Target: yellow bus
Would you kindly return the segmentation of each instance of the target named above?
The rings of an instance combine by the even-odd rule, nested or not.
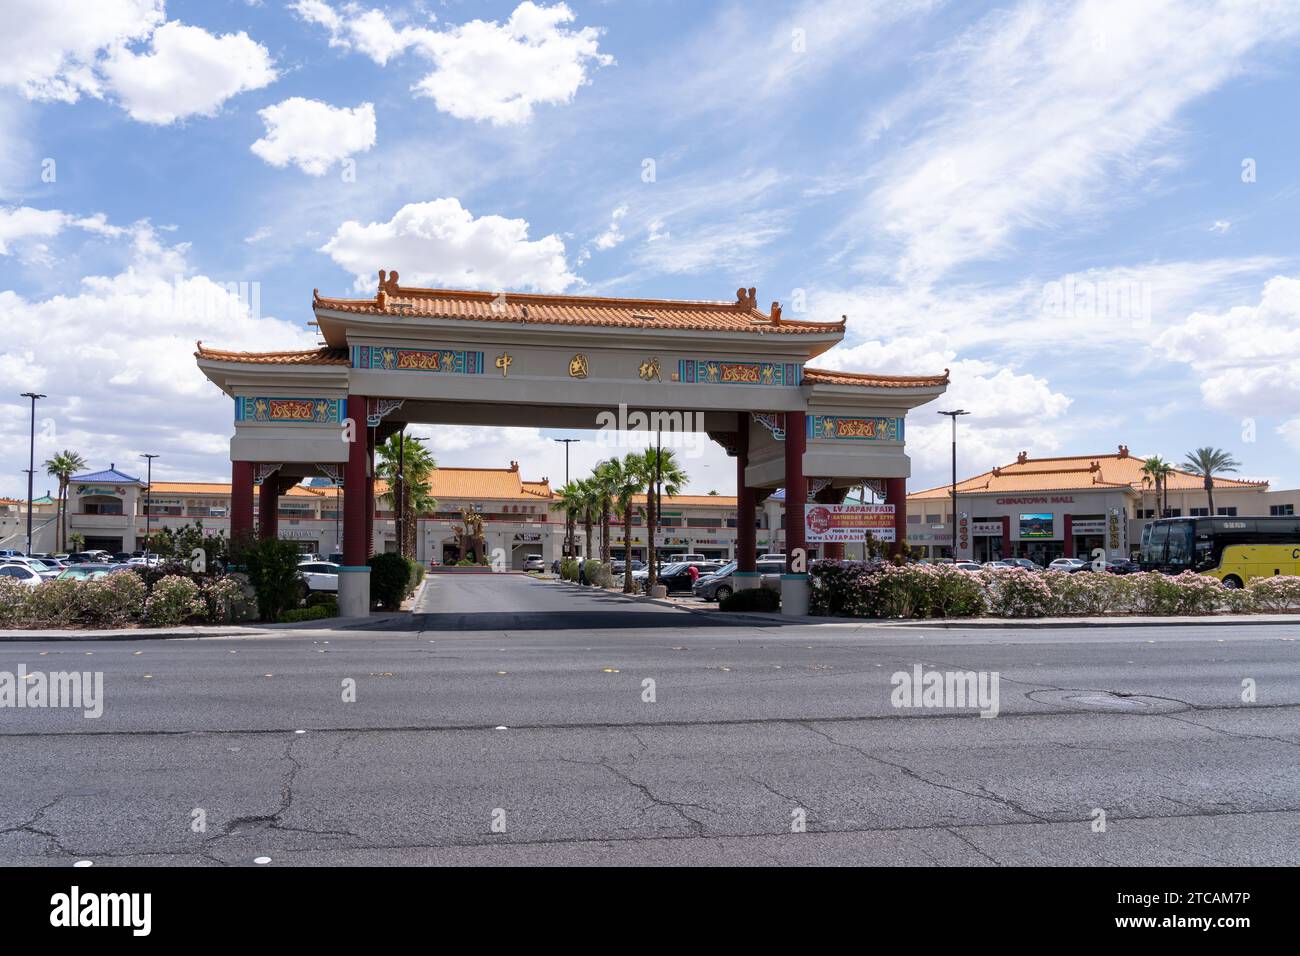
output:
[[[1219,578],[1228,588],[1240,588],[1255,578],[1282,575],[1300,575],[1300,517],[1237,517],[1160,518],[1144,527],[1139,560],[1141,569],[1175,574],[1189,570]]]

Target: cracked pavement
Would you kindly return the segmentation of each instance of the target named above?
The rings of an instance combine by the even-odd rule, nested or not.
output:
[[[260,856],[277,865],[426,864],[1057,865],[1300,864],[1300,625],[984,631],[755,624],[586,594],[512,576],[438,581],[407,630],[351,628],[205,640],[0,643],[0,670],[103,670],[106,700],[99,720],[64,710],[0,709],[0,864],[250,865]],[[890,675],[919,663],[942,670],[995,670],[1001,674],[1001,715],[891,707]],[[1093,706],[1070,696],[1083,691],[1117,693],[1137,710]],[[1258,686],[1257,703],[1239,699],[1245,677]],[[356,703],[344,703],[341,684],[356,681]],[[655,679],[655,703],[643,701],[645,677]],[[805,812],[807,832],[790,832],[797,810]],[[1094,811],[1105,810],[1106,832],[1093,832]],[[206,814],[206,829],[191,827],[196,808]]]

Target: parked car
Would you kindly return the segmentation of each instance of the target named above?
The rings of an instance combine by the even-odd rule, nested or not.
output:
[[[1105,560],[1100,563],[1100,567],[1093,566],[1093,570],[1103,570],[1109,573],[1118,574],[1130,574],[1140,571],[1140,566],[1129,559],[1120,558],[1113,560]]]
[[[1059,558],[1052,561],[1048,566],[1048,570],[1061,571],[1068,573],[1091,570],[1091,564],[1086,560],[1078,558]]]
[[[739,562],[732,561],[711,575],[701,577],[692,590],[696,596],[709,601],[723,601],[736,590],[734,574]],[[769,558],[765,560],[758,560],[755,567],[760,576],[759,585],[779,592],[780,588],[780,576],[785,570],[784,558],[774,560]]]
[[[1010,568],[1017,566],[1007,561],[999,560],[991,560],[983,563],[982,567],[986,569],[1003,568]]]
[[[58,575],[59,571],[49,567],[39,560],[35,558],[20,556],[0,558],[0,565],[18,565],[26,568],[37,574],[41,579],[52,578]]]
[[[1018,557],[1001,558],[1002,562],[1028,570],[1035,571],[1042,571],[1041,567],[1028,558]]]
[[[19,557],[23,556],[21,551],[13,549],[0,549],[0,559],[11,557]]]
[[[680,592],[691,593],[698,578],[718,571],[723,565],[717,562],[699,561],[687,561],[671,565],[659,573],[657,582],[667,587],[669,593]],[[690,572],[693,567],[697,571],[697,576],[693,576]]]
[[[525,556],[522,567],[525,572],[537,571],[538,572],[544,571],[545,567],[545,563],[543,557],[539,554]]]
[[[978,571],[982,569],[978,563],[971,561],[957,561],[954,566],[960,570],[969,571]]]
[[[331,562],[303,562],[298,567],[298,572],[306,586],[306,590],[315,591],[338,592],[338,585],[339,565]]]
[[[670,562],[704,562],[708,560],[703,554],[695,553],[676,553],[669,556]]]
[[[27,565],[10,561],[0,565],[0,577],[12,578],[30,587],[36,587],[47,578],[43,575],[38,573]]]
[[[98,580],[109,574],[131,571],[129,565],[117,563],[93,562],[82,562],[70,565],[58,575],[58,580]]]
[[[758,555],[757,560],[761,561],[764,560],[779,560],[783,562],[785,561],[786,557],[784,553],[770,552]]]

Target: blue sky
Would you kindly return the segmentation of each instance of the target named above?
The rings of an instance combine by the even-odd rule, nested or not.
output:
[[[1091,2],[993,4],[848,0],[794,3],[613,2],[372,4],[130,0],[19,0],[0,43],[0,337],[2,496],[25,492],[28,388],[49,394],[38,412],[38,457],[73,447],[97,468],[160,452],[154,474],[171,480],[225,478],[231,409],[192,365],[194,340],[231,348],[311,347],[310,293],[371,292],[375,268],[398,268],[403,283],[729,300],[741,284],[810,318],[849,316],[847,341],[817,364],[857,370],[954,374],[944,406],[963,405],[962,473],[1030,455],[1106,453],[1121,444],[1174,459],[1206,443],[1234,451],[1247,476],[1300,486],[1300,270],[1298,266],[1300,9],[1291,3]],[[563,477],[562,451],[548,431],[426,428],[441,463],[500,467],[517,458],[528,477]],[[925,407],[908,422],[914,489],[946,480],[947,423]],[[686,458],[692,490],[733,490],[732,470],[721,450],[695,447]],[[256,284],[257,315],[224,290],[227,283]],[[591,439],[573,448],[575,470],[609,452]]]

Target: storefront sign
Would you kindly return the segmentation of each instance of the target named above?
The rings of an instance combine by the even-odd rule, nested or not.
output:
[[[517,532],[513,536],[514,542],[537,542],[541,541],[541,533]]]
[[[805,541],[809,543],[840,542],[860,542],[868,535],[878,540],[891,542],[895,540],[894,522],[895,518],[895,506],[891,504],[875,505],[845,504],[805,504],[804,509]]]
[[[1001,536],[1003,532],[1003,526],[1001,521],[981,521],[972,523],[972,533],[977,536]]]
[[[1076,535],[1102,535],[1106,533],[1106,523],[1104,519],[1091,519],[1089,520],[1074,520],[1072,523],[1072,532]]]
[[[278,536],[282,539],[313,540],[319,538],[319,533],[315,531],[303,529],[278,529]]]
[[[1073,496],[1042,496],[1040,497],[1020,497],[1000,498],[996,499],[996,504],[1001,505],[1059,504],[1073,503]]]

